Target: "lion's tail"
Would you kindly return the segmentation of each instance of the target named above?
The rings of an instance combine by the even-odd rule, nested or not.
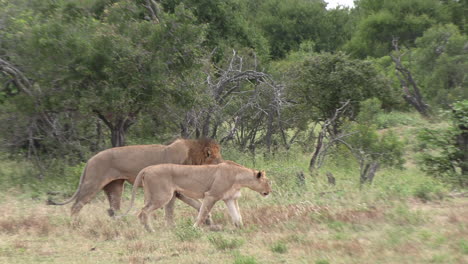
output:
[[[73,201],[76,197],[80,191],[82,184],[84,180],[85,174],[86,174],[87,164],[86,164],[85,168],[84,168],[82,173],[80,179],[78,187],[76,191],[71,198],[70,197],[67,201],[61,202],[55,202],[53,201],[49,198],[47,201],[47,205],[64,205],[69,203]]]
[[[129,208],[121,215],[116,216],[116,218],[119,218],[128,215],[133,206],[137,190],[141,183],[143,179],[145,173],[143,169],[137,176],[134,183],[133,184],[132,195]]]

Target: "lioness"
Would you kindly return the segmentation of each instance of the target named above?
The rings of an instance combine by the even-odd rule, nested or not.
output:
[[[103,188],[110,203],[109,215],[113,216],[115,211],[120,209],[121,198],[123,190],[124,182],[127,181],[133,184],[138,173],[144,168],[151,165],[166,163],[195,165],[210,164],[216,164],[222,162],[222,158],[220,152],[220,147],[215,141],[208,139],[193,140],[183,139],[179,139],[168,145],[142,145],[119,147],[108,149],[100,152],[88,160],[81,176],[78,188],[74,195],[69,200],[60,203],[54,202],[49,199],[48,204],[55,205],[63,205],[75,201],[71,209],[72,217],[76,217],[84,205],[88,203]],[[181,195],[176,196],[196,209],[200,207],[200,202],[188,198]],[[170,211],[168,216],[172,215]]]
[[[134,183],[130,206],[124,215],[128,214],[133,205],[137,188],[142,185],[144,190],[145,205],[138,214],[138,218],[148,231],[153,232],[154,230],[148,222],[149,215],[153,211],[164,206],[172,206],[172,202],[175,198],[174,192],[182,194],[195,199],[204,199],[194,226],[196,227],[200,226],[207,216],[216,202],[222,200],[226,203],[231,217],[235,226],[239,227],[243,225],[237,201],[240,196],[240,188],[247,187],[266,196],[271,192],[270,182],[266,177],[264,171],[256,171],[231,162],[225,162],[217,165],[190,166],[170,164],[165,164],[150,166],[140,171]]]

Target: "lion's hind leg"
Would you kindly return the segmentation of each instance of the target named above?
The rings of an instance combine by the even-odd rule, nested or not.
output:
[[[104,187],[104,190],[108,199],[110,207],[110,209],[108,209],[109,216],[114,216],[116,211],[120,210],[121,200],[122,194],[124,187],[124,181],[126,181],[122,179],[120,180],[116,180],[109,183]]]
[[[163,207],[169,203],[170,203],[173,197],[173,191],[157,191],[154,193],[148,194],[145,187],[145,206],[143,207],[138,215],[139,220],[145,227],[148,232],[154,232],[154,230],[149,222],[149,216],[153,211]]]
[[[145,228],[148,232],[155,232],[155,231],[152,226],[150,222],[149,224],[149,216],[151,212],[151,211],[155,210],[150,206],[146,206],[139,212],[138,217],[139,219],[141,224],[143,224]]]
[[[71,215],[73,219],[76,219],[79,213],[83,207],[85,205],[91,201],[101,189],[101,186],[96,185],[92,184],[84,184],[82,188],[77,195],[77,198],[76,198],[74,203],[71,208]]]
[[[170,201],[166,204],[164,208],[165,210],[165,217],[167,226],[173,226],[174,224],[174,204],[176,199],[176,195],[174,194]]]

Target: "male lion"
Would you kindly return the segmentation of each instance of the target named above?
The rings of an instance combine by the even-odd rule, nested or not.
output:
[[[195,199],[203,199],[194,227],[200,226],[205,220],[214,205],[217,201],[222,200],[226,203],[230,215],[235,226],[240,227],[243,225],[237,201],[240,196],[240,188],[247,187],[258,192],[266,197],[271,191],[270,181],[266,178],[264,171],[259,171],[247,168],[233,162],[229,161],[215,165],[192,166],[169,164],[165,164],[150,166],[140,171],[134,183],[130,206],[124,215],[128,214],[133,205],[137,188],[142,185],[144,190],[144,195],[145,205],[137,215],[141,222],[150,233],[154,231],[148,222],[150,213],[155,210],[165,206],[166,212],[171,205],[175,198],[176,192]]]
[[[84,205],[88,203],[103,188],[110,203],[109,215],[113,216],[116,210],[120,210],[121,197],[123,190],[124,182],[127,181],[133,184],[137,175],[142,169],[151,165],[166,163],[194,165],[211,164],[216,164],[222,162],[222,158],[220,152],[220,146],[214,141],[210,139],[189,140],[187,139],[179,139],[168,145],[142,145],[118,147],[105,150],[100,152],[88,160],[81,176],[78,188],[74,195],[67,201],[59,203],[54,202],[49,199],[48,204],[55,205],[63,205],[75,200],[71,210],[72,217],[76,217]],[[181,195],[176,196],[196,209],[200,207],[200,202],[188,198]]]

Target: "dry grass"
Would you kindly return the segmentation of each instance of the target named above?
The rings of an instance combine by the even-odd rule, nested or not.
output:
[[[180,223],[173,229],[167,229],[160,211],[152,220],[157,233],[148,234],[132,215],[120,220],[110,219],[105,213],[107,206],[105,202],[99,199],[83,209],[79,223],[70,224],[68,207],[51,207],[34,200],[22,200],[7,196],[0,204],[0,236],[0,263],[178,263],[230,263],[244,259],[258,263],[318,263],[326,261],[330,263],[467,263],[466,242],[468,235],[468,198],[460,198],[439,202],[421,203],[413,200],[384,207],[362,206],[357,210],[351,201],[349,206],[318,206],[308,203],[301,203],[285,205],[270,205],[259,199],[241,202],[241,209],[245,222],[245,229],[237,230],[232,226],[224,206],[216,206],[215,211],[215,221],[223,226],[223,230],[216,232],[204,230],[193,240],[182,241],[176,236],[177,232],[191,232]],[[191,220],[195,214],[193,210],[179,203],[176,212],[176,217]],[[227,245],[213,245],[219,241]]]

